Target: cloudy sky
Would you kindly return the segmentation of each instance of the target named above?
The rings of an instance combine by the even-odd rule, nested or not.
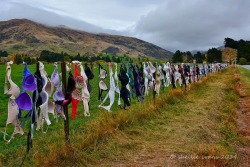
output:
[[[0,0],[0,20],[3,21],[15,18],[25,18],[53,26],[64,25],[68,27],[74,28],[96,33],[101,32],[105,33],[118,34],[135,37],[155,44],[163,48],[174,52],[178,49],[182,51],[201,50],[206,50],[213,47],[223,46],[224,38],[229,37],[237,40],[241,39],[250,40],[250,0]]]

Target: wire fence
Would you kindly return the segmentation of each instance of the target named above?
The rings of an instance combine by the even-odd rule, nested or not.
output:
[[[89,81],[92,88],[90,95],[90,99],[89,104],[91,117],[84,117],[82,113],[84,108],[82,103],[79,104],[77,111],[78,113],[75,120],[71,120],[71,114],[72,106],[70,105],[68,106],[69,114],[69,126],[73,129],[69,131],[77,130],[78,124],[85,124],[89,120],[93,119],[99,115],[101,109],[97,106],[102,102],[98,100],[99,88],[99,69],[97,65],[93,66],[94,79]],[[13,154],[15,153],[15,151],[26,146],[27,142],[25,136],[16,135],[15,139],[11,143],[7,145],[4,144],[4,140],[2,138],[4,133],[4,129],[7,116],[7,110],[8,96],[1,94],[0,95],[1,100],[0,103],[1,110],[0,111],[1,115],[0,120],[0,129],[2,133],[0,133],[0,139],[1,145],[0,150],[4,155]],[[52,124],[48,130],[47,134],[39,133],[35,132],[35,139],[45,135],[52,135],[54,131],[62,131],[63,127],[63,120],[55,121],[53,114],[48,117],[50,117]],[[21,65],[12,65],[12,75],[11,77],[14,82],[21,87],[23,66]],[[118,112],[122,109],[117,105],[118,94],[116,92],[115,97],[115,101],[111,108],[112,112]],[[51,77],[52,71],[53,73],[54,68],[52,64],[45,64],[45,69],[48,73],[48,77]],[[172,88],[171,84],[167,87],[164,88],[162,83],[160,91],[160,95],[168,93],[168,90]],[[5,73],[5,66],[0,65],[0,80],[4,81]],[[144,98],[156,100],[154,88],[149,91],[149,95]],[[144,103],[142,102],[138,102],[138,98],[132,97],[131,93],[131,108],[136,103]],[[35,65],[30,65],[29,67],[33,74],[36,68]],[[22,160],[21,166],[26,156],[25,153],[24,157],[19,157],[18,159],[19,163]],[[12,126],[8,126],[7,130],[7,134],[11,134]],[[109,73],[105,80],[105,84],[109,85]],[[103,64],[103,67],[109,72],[109,68],[108,64]],[[25,125],[24,130],[25,134],[27,134],[27,127],[30,125]],[[103,92],[103,98],[107,95],[108,91]],[[117,70],[119,74],[120,68],[120,63]],[[3,89],[3,85],[0,85],[0,89],[4,90]],[[210,73],[217,71],[217,69],[213,70],[215,71],[210,71]],[[108,106],[109,101],[104,104]],[[121,87],[120,81],[118,86]],[[59,69],[59,73],[61,73],[61,69]],[[64,76],[68,77],[68,73]],[[177,83],[177,87],[181,87]],[[49,98],[52,100],[52,97]],[[156,77],[154,74],[154,78]]]

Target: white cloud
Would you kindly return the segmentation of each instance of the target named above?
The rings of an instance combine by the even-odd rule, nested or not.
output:
[[[8,20],[14,18],[25,18],[51,25],[65,25],[69,27],[80,29],[93,32],[118,33],[125,35],[135,36],[139,38],[155,44],[168,50],[175,51],[179,49],[183,51],[188,50],[206,49],[223,45],[224,38],[229,37],[236,39],[241,39],[250,40],[250,14],[249,10],[250,2],[249,0],[180,0],[135,0],[109,0],[107,1],[99,0],[23,0],[0,0],[0,20]]]

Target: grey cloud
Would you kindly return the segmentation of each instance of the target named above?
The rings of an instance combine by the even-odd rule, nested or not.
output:
[[[250,40],[250,14],[249,10],[250,2],[249,0],[180,0],[157,0],[153,1],[149,0],[139,0],[135,1],[129,0],[111,0],[107,1],[99,0],[81,0],[63,1],[55,0],[51,1],[47,0],[25,0],[21,1],[15,0],[1,0],[0,20],[7,20],[15,18],[25,18],[49,25],[55,26],[64,25],[71,28],[83,30],[96,33],[103,32],[101,33],[119,34],[127,36],[133,36],[155,44],[173,52],[178,49],[183,51],[188,50],[205,50],[212,47],[217,47],[223,45],[224,38],[229,37],[236,39],[241,39]],[[118,31],[109,30],[111,28]]]
[[[141,18],[136,24],[134,32],[136,36],[145,40],[155,43],[164,48],[173,51],[179,49],[184,50],[203,49],[207,49],[210,47],[216,47],[222,45],[225,37],[240,38],[249,39],[250,32],[244,28],[250,25],[250,17],[249,12],[250,1],[244,0],[235,1],[233,0],[223,0],[219,1],[213,0],[208,1],[202,0],[185,1],[187,0],[177,1],[171,0],[163,6],[158,8],[154,11],[149,13]]]
[[[84,21],[78,20],[68,16],[56,14],[56,13],[43,9],[28,5],[20,3],[15,2],[11,2],[9,3],[5,3],[6,9],[5,11],[3,10],[0,11],[0,20],[8,20],[16,18],[24,18],[32,20],[41,23],[51,26],[64,26],[80,30],[83,30],[88,32],[99,33],[110,33],[117,34],[119,33],[113,30],[104,29],[100,27],[91,24]],[[63,13],[64,11],[59,9],[55,9]],[[48,8],[51,10],[56,10],[53,8]]]
[[[161,2],[165,0],[157,0],[154,2],[150,2],[150,0],[144,0],[146,1],[139,0],[134,2],[122,0],[116,1],[118,0],[111,0],[107,1],[99,0],[74,0],[68,1],[52,0],[35,0],[37,1],[29,0],[23,0],[18,3],[33,5],[32,6],[34,7],[47,10],[47,11],[51,11],[60,15],[73,17],[77,19],[83,20],[88,22],[105,28],[119,30],[124,30],[129,26],[135,24],[142,14],[144,14],[150,11],[158,6],[158,2]],[[19,0],[8,0],[17,2]]]

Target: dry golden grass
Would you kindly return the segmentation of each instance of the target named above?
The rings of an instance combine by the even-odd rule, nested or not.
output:
[[[233,104],[228,108],[228,111],[222,110],[227,105],[229,100],[236,95],[230,95],[226,94],[228,82],[233,82],[228,78],[231,76],[230,69],[222,75],[217,74],[202,80],[192,86],[191,90],[187,93],[179,89],[173,90],[163,98],[157,99],[155,105],[151,104],[145,109],[137,116],[147,118],[121,131],[116,131],[112,138],[112,142],[108,142],[109,144],[100,146],[98,152],[105,155],[105,158],[100,158],[100,163],[109,166],[148,166],[152,165],[165,166],[171,164],[171,166],[201,166],[212,166],[216,165],[221,166],[229,164],[230,159],[224,159],[214,160],[211,158],[206,160],[202,159],[195,160],[189,159],[180,159],[183,155],[214,156],[221,157],[233,154],[230,144],[230,142],[236,140],[234,136],[229,135],[235,133],[235,121],[234,112],[236,108]],[[107,149],[110,143],[116,143],[114,150]],[[178,157],[172,160],[171,155]],[[234,102],[237,103],[237,98],[234,98]],[[107,150],[111,151],[108,154]]]

